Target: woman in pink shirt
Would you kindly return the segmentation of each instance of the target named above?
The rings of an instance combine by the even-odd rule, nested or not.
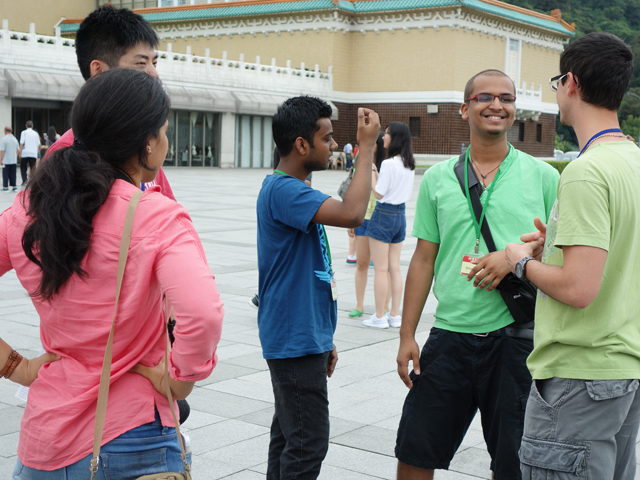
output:
[[[83,86],[72,108],[71,122],[75,138],[74,145],[54,152],[55,161],[44,162],[27,188],[0,217],[0,275],[14,268],[21,283],[30,294],[40,317],[41,342],[48,353],[33,360],[22,359],[0,339],[0,374],[31,389],[22,421],[14,479],[88,479],[100,372],[113,314],[119,251],[125,214],[130,198],[143,182],[152,182],[166,155],[169,101],[159,80],[136,70],[116,69],[98,75]],[[216,349],[221,333],[223,306],[197,234],[185,209],[153,188],[145,191],[136,212],[115,327],[110,391],[97,478],[132,478],[153,473],[184,470],[168,400],[162,392],[164,341],[164,295],[174,308],[178,319],[175,340],[169,359],[170,384],[174,397],[181,400],[189,394],[195,381],[207,378],[216,364]]]

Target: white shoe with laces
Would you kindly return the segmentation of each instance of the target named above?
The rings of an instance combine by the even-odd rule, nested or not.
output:
[[[388,313],[387,316],[388,322],[390,327],[396,328],[400,328],[401,324],[401,319],[402,319],[401,315],[396,316],[392,316]]]
[[[387,319],[387,315],[385,315],[381,318],[378,318],[375,313],[370,316],[370,318],[363,321],[362,324],[367,327],[369,327],[385,329],[389,327],[389,324]]]

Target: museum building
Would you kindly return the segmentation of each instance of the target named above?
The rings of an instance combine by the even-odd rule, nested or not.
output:
[[[271,166],[271,116],[287,97],[302,94],[319,96],[332,104],[335,137],[340,146],[356,140],[356,111],[362,105],[378,111],[383,124],[400,120],[410,126],[415,153],[434,161],[460,152],[461,146],[469,141],[469,129],[458,113],[467,79],[483,69],[493,68],[505,71],[517,86],[517,119],[507,136],[514,146],[540,158],[553,156],[557,107],[547,79],[557,73],[560,54],[573,34],[574,27],[564,22],[558,9],[545,15],[494,0],[397,0],[355,1],[333,0],[199,2],[192,0],[118,0],[110,2],[119,7],[136,8],[152,25],[160,37],[158,70],[172,101],[169,155],[165,165],[263,168]],[[10,30],[6,19],[0,32],[0,119],[19,132],[27,119],[33,119],[41,132],[51,123],[63,132],[69,107],[83,82],[75,60],[73,37],[84,15],[105,1],[79,0],[74,7],[76,19],[60,19],[48,26],[30,24],[27,33]],[[24,13],[14,12],[20,27]],[[85,11],[76,11],[83,2]]]

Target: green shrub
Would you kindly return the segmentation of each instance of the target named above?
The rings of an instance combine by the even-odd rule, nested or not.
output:
[[[553,167],[561,174],[566,166],[571,162],[568,161],[547,161],[547,163]]]

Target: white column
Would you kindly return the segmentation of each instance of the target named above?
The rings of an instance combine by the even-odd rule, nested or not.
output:
[[[236,124],[235,113],[221,113],[221,119],[220,166],[222,168],[234,168],[235,164],[236,134],[235,130]]]
[[[0,131],[4,130],[4,127],[11,124],[12,117],[11,112],[12,112],[11,107],[11,98],[2,96],[0,96]]]

